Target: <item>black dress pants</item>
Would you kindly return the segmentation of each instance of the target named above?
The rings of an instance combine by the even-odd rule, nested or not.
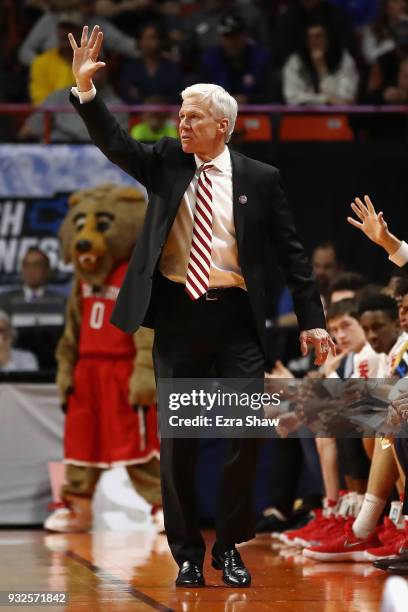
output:
[[[153,354],[156,379],[163,378],[205,378],[214,374],[222,378],[264,378],[264,357],[256,330],[247,294],[244,290],[237,288],[220,290],[218,300],[206,300],[205,296],[193,302],[182,285],[160,277],[155,295],[155,336]],[[195,477],[198,439],[163,438],[161,442],[161,478],[164,516],[166,532],[171,551],[179,566],[187,559],[202,567],[205,551],[205,544],[199,529],[196,501]],[[224,464],[216,520],[216,532],[217,544],[224,549],[250,539],[255,536],[252,496],[260,439],[230,439],[229,450]]]

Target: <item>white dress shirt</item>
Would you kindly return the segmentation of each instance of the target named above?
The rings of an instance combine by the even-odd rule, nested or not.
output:
[[[213,220],[212,250],[209,288],[222,287],[232,287],[236,286],[245,289],[245,282],[239,265],[233,211],[232,167],[229,149],[226,146],[222,153],[210,162],[214,167],[207,171],[212,182]],[[173,281],[185,284],[193,231],[194,212],[196,200],[195,195],[198,179],[198,172],[196,172],[182,199],[175,219],[162,252],[159,267],[161,273],[168,278]],[[78,91],[77,87],[72,87],[71,92],[79,99],[81,104],[92,100],[97,95],[94,85],[91,90],[84,92]],[[194,154],[197,169],[205,162]]]
[[[33,301],[36,299],[42,298],[44,295],[44,287],[40,287],[35,290],[31,288],[26,285],[23,286],[24,298],[26,302],[29,302]]]
[[[232,179],[232,168],[229,150],[226,146],[221,154],[209,162],[213,167],[206,171],[212,182],[213,220],[211,263],[209,287],[230,287],[237,286],[245,288],[245,284],[238,261],[238,254],[233,216]],[[185,283],[193,232],[193,225],[198,175],[198,170],[194,176],[183,197],[163,250],[159,266],[160,272],[170,280],[181,283]],[[197,169],[204,163],[199,157],[194,155]]]

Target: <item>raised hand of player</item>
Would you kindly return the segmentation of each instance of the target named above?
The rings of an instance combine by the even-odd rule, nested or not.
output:
[[[80,45],[79,48],[72,33],[67,34],[69,41],[73,50],[73,54],[72,71],[77,83],[79,91],[89,91],[92,87],[92,78],[97,70],[105,66],[105,62],[98,61],[98,57],[101,47],[103,39],[103,33],[96,24],[88,41],[88,26],[83,27]]]
[[[377,244],[382,245],[388,234],[388,227],[386,222],[383,217],[382,211],[377,214],[369,196],[367,194],[364,198],[364,203],[358,196],[350,206],[360,221],[358,221],[352,217],[347,218],[348,222],[355,227],[359,228],[370,240]]]
[[[362,231],[370,240],[384,248],[389,255],[393,254],[401,247],[401,241],[389,231],[387,224],[383,217],[382,211],[377,214],[371,201],[369,196],[364,196],[364,204],[360,198],[356,198],[351,207],[360,221],[358,221],[352,217],[347,218],[348,222]]]

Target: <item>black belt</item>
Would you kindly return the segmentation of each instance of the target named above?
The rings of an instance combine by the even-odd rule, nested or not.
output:
[[[229,287],[211,288],[206,292],[199,298],[208,301],[215,301],[227,296],[232,292],[237,290],[242,292],[244,290],[241,288],[236,286],[234,287]]]
[[[247,292],[240,287],[236,286],[232,287],[227,287],[211,288],[201,296],[198,300],[212,301],[216,301],[231,295],[231,293],[239,291],[241,295],[242,294]],[[160,274],[162,282],[163,282],[171,289],[176,289],[185,292],[185,286],[183,283],[175,282]]]

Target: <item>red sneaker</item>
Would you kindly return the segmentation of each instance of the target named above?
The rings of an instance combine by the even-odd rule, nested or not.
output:
[[[346,521],[342,516],[337,517],[333,516],[328,518],[326,522],[307,534],[301,538],[298,537],[294,540],[296,544],[303,547],[318,546],[323,544],[327,541],[331,541],[335,538],[343,534]]]
[[[283,542],[287,544],[293,544],[296,537],[301,537],[321,526],[329,519],[323,516],[323,509],[317,509],[313,511],[315,515],[306,525],[298,529],[287,530],[281,533],[279,539]]]
[[[397,538],[400,538],[404,534],[406,535],[404,529],[399,529],[395,524],[393,520],[388,517],[384,517],[384,520],[380,530],[377,535],[382,544],[385,545],[389,544]]]
[[[367,561],[373,561],[379,559],[385,559],[389,558],[394,557],[406,551],[408,546],[408,537],[407,533],[403,530],[396,530],[400,532],[398,536],[394,534],[394,539],[385,544],[382,544],[382,546],[370,548],[365,551],[365,557]]]
[[[323,545],[303,549],[303,555],[309,558],[321,561],[333,562],[346,561],[362,562],[367,560],[365,556],[365,551],[371,548],[378,547],[381,543],[377,536],[378,528],[367,538],[363,540],[356,537],[353,532],[351,522],[347,522],[347,525],[342,535],[330,541],[326,541]]]

